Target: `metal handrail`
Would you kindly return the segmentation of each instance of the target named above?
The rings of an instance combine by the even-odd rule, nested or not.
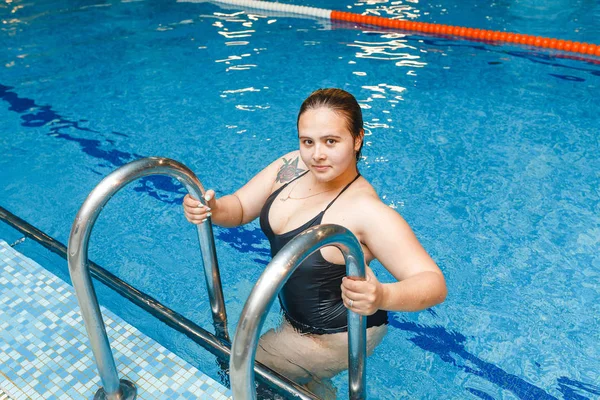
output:
[[[192,171],[182,164],[168,158],[150,157],[131,162],[117,169],[102,180],[88,196],[77,214],[72,227],[68,243],[68,265],[71,278],[82,314],[103,387],[97,391],[95,398],[105,398],[110,400],[135,399],[136,391],[133,384],[124,380],[120,381],[95,292],[92,284],[88,262],[88,246],[91,232],[100,212],[113,195],[129,183],[142,177],[156,174],[169,176],[180,181],[193,196],[204,202],[204,189]],[[209,294],[213,319],[217,336],[229,341],[226,323],[226,313],[211,223],[197,225],[207,287]]]
[[[218,358],[219,362],[224,361],[228,363],[231,355],[230,343],[207,331],[182,315],[169,308],[150,296],[136,289],[94,262],[89,260],[90,272],[93,277],[131,302],[190,339]],[[255,369],[258,379],[276,393],[287,398],[306,400],[318,400],[319,398],[305,388],[260,363],[256,362]],[[0,219],[50,251],[65,259],[68,259],[66,246],[1,206],[0,207]]]
[[[365,279],[365,267],[363,251],[357,238],[347,229],[339,225],[327,224],[309,228],[294,238],[279,251],[266,268],[250,294],[242,311],[233,342],[230,363],[230,377],[232,393],[235,400],[256,399],[253,365],[261,329],[268,311],[282,287],[299,265],[313,253],[323,247],[333,245],[341,251],[345,259],[347,275]],[[366,375],[366,322],[365,317],[348,310],[348,333],[349,347],[348,351],[349,371],[349,399],[364,399],[366,395],[365,381]]]

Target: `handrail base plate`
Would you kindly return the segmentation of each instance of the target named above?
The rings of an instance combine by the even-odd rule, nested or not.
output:
[[[121,396],[117,398],[120,400],[135,400],[137,395],[137,389],[135,385],[129,381],[122,379],[121,378],[119,387],[121,391]],[[94,400],[110,400],[106,394],[103,388],[100,388],[94,396]]]

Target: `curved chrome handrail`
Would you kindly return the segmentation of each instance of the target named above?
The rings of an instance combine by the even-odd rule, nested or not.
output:
[[[249,296],[242,311],[233,342],[230,363],[230,377],[232,393],[235,400],[256,399],[256,392],[254,386],[254,372],[253,365],[261,329],[268,311],[282,287],[299,265],[311,254],[323,247],[331,245],[335,246],[342,252],[345,259],[348,276],[365,277],[365,268],[364,257],[360,243],[350,231],[340,225],[326,224],[309,228],[293,239],[280,250],[263,272]],[[348,320],[349,348],[348,352],[349,364],[349,394],[351,399],[364,399],[366,391],[365,387],[366,369],[366,322],[365,317],[348,310]]]
[[[162,304],[150,296],[134,288],[90,260],[89,265],[92,277],[98,280],[114,291],[167,325],[181,333],[217,357],[218,362],[221,366],[221,361],[229,362],[231,350],[231,343],[224,341],[173,310]],[[318,400],[318,397],[303,387],[256,361],[255,370],[258,378],[268,387],[276,393],[287,398],[307,400]],[[0,221],[7,224],[50,251],[67,260],[67,250],[66,246],[4,208],[0,205]]]
[[[95,398],[106,398],[110,400],[135,399],[135,386],[126,380],[119,381],[118,374],[90,274],[88,259],[88,244],[92,229],[102,209],[114,194],[129,183],[142,177],[157,174],[170,176],[180,181],[193,196],[203,201],[204,189],[192,171],[182,164],[171,159],[156,157],[150,157],[131,162],[119,168],[104,178],[88,196],[77,214],[72,227],[68,243],[68,263],[70,275],[77,297],[103,386],[96,394]],[[197,225],[207,287],[217,336],[229,341],[226,323],[226,313],[211,223]]]

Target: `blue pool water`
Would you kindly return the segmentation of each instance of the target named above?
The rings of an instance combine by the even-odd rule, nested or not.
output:
[[[315,88],[339,86],[355,94],[362,106],[368,135],[360,168],[386,203],[402,214],[446,275],[450,295],[444,304],[420,313],[390,313],[391,331],[368,362],[369,398],[492,399],[600,399],[600,291],[600,160],[599,120],[600,59],[512,46],[427,37],[337,23],[224,8],[208,3],[179,3],[172,1],[84,1],[12,0],[0,4],[2,48],[0,55],[0,204],[65,244],[75,215],[87,195],[104,176],[125,163],[144,156],[166,156],[182,162],[195,171],[205,186],[222,195],[234,191],[272,160],[296,147],[295,118],[301,101]],[[108,202],[95,227],[90,246],[90,259],[204,327],[211,326],[195,230],[181,215],[182,187],[166,178],[147,177],[129,186]],[[600,3],[585,1],[517,1],[467,5],[458,0],[422,3],[417,0],[352,2],[329,1],[303,4],[423,21],[520,32],[600,44]],[[233,333],[244,301],[269,259],[268,244],[255,222],[237,229],[215,228],[230,329]],[[218,369],[212,356],[104,288],[99,288],[101,302],[218,380]],[[66,263],[28,240],[15,246],[67,281]],[[347,391],[346,373],[334,379],[342,399]],[[21,236],[0,224],[0,236],[9,242]],[[266,324],[273,327],[280,318],[275,305]],[[378,263],[374,270],[384,282],[392,279]]]

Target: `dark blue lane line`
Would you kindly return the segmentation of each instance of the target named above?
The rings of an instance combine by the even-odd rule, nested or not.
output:
[[[485,392],[484,392],[480,390],[468,387],[466,389],[474,395],[484,400],[495,400],[495,398]]]
[[[548,75],[552,76],[557,77],[557,78],[569,81],[581,82],[586,81],[582,78],[581,78],[574,76],[569,75],[551,74],[551,73]]]
[[[62,116],[53,110],[51,106],[40,106],[32,99],[20,97],[8,86],[0,84],[0,98],[8,103],[10,111],[20,114],[22,126],[30,128],[49,127],[47,135],[59,139],[77,143],[83,152],[99,161],[96,166],[112,170],[136,159],[145,157],[135,153],[124,152],[115,148],[115,141],[94,130],[79,125],[88,120],[73,121]],[[253,259],[260,264],[267,265],[270,258],[270,252],[264,249],[264,242],[266,238],[260,230],[239,227],[230,229],[223,228],[216,231],[217,237],[243,253],[258,253],[260,258]],[[181,204],[183,197],[187,192],[177,180],[164,176],[155,175],[139,179],[133,189],[138,192],[145,193],[164,203],[173,204]],[[67,129],[79,131],[94,135],[102,139],[91,139],[76,137],[63,131]],[[111,131],[112,134],[123,137],[130,137],[120,132]],[[108,174],[91,169],[96,174],[103,177]]]
[[[252,260],[264,266],[268,265],[271,259],[271,255],[266,243],[268,239],[260,229],[247,226],[246,227],[228,228],[219,228],[214,231],[216,238],[225,242],[240,252],[248,254],[252,256],[256,255],[260,258],[253,258]]]
[[[563,394],[565,399],[570,400],[588,400],[589,398],[584,396],[580,393],[577,393],[576,390],[578,390],[595,395],[593,398],[600,398],[600,387],[570,379],[566,377],[561,377],[558,379],[559,391]]]
[[[86,120],[74,121],[62,116],[53,110],[51,106],[40,106],[32,99],[21,97],[13,91],[13,87],[0,84],[0,98],[9,104],[9,110],[20,114],[22,126],[30,128],[49,127],[48,136],[77,143],[84,153],[99,160],[98,167],[114,169],[143,156],[135,153],[124,152],[114,148],[114,140],[105,138],[103,134],[97,131],[81,126],[80,122],[87,122]],[[163,176],[149,176],[139,180],[134,188],[135,191],[146,193],[160,201],[172,204],[180,204],[182,199],[186,192],[183,186],[176,180]],[[75,130],[100,137],[100,139],[92,139],[77,137],[65,132],[65,130]],[[120,136],[127,137],[127,135],[114,131],[110,133]],[[103,176],[107,174],[92,170],[97,174]]]
[[[438,47],[467,47],[482,51],[504,55],[509,55],[515,57],[523,58],[535,63],[577,71],[591,74],[596,76],[600,76],[600,68],[591,68],[571,66],[562,64],[556,61],[558,59],[572,59],[592,65],[597,66],[591,59],[581,59],[576,56],[557,54],[553,55],[535,51],[518,51],[496,50],[486,43],[480,44],[463,44],[449,43],[441,39],[423,39],[423,43]],[[554,74],[548,74],[558,78],[584,83],[585,79],[568,75]],[[503,62],[495,61],[491,65],[498,65],[503,64]]]
[[[570,69],[576,71],[587,72],[595,76],[600,76],[600,69],[581,68],[572,66],[567,66],[556,62],[554,57],[550,55],[541,53],[531,53],[524,51],[507,51],[506,54],[513,56],[527,59],[532,62],[555,67]],[[548,73],[548,75],[567,80],[578,82],[585,82],[584,78],[569,75]]]
[[[443,326],[429,326],[418,324],[400,319],[400,313],[390,313],[389,322],[391,326],[406,332],[411,332],[416,335],[408,339],[423,350],[437,354],[441,360],[454,366],[466,372],[480,377],[502,388],[511,392],[519,398],[525,400],[548,400],[557,398],[540,388],[528,382],[516,375],[510,374],[494,364],[487,362],[468,352],[465,347],[466,337],[458,332],[447,331]],[[564,395],[564,399],[589,399],[581,394],[576,393],[576,390],[600,396],[600,388],[562,376],[558,381],[558,389]],[[465,388],[473,394],[483,399],[494,399],[490,395],[479,390],[471,388]]]

